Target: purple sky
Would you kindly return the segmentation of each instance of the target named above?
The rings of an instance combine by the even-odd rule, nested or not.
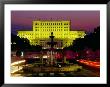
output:
[[[11,14],[11,22],[12,28],[11,26],[12,32],[12,33],[16,33],[17,30],[32,30],[32,21],[35,20],[39,20],[37,19],[44,20],[51,20],[52,17],[52,20],[71,20],[71,30],[84,30],[88,32],[94,31],[92,30],[98,26],[100,26],[100,11],[12,11]]]

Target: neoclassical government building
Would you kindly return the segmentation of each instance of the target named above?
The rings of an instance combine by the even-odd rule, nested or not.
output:
[[[76,38],[84,38],[85,34],[86,36],[85,31],[73,31],[70,26],[71,26],[71,22],[70,21],[66,21],[60,20],[61,21],[56,20],[58,21],[52,20],[40,20],[38,21],[33,21],[33,30],[31,31],[19,31],[17,32],[17,36],[19,36],[21,38],[27,38],[30,42],[31,45],[40,45],[44,48],[42,49],[48,49],[50,46],[46,43],[50,41],[49,35],[50,37],[51,33],[52,32],[53,32],[53,36],[55,36],[54,39],[55,43],[56,42],[58,43],[53,47],[57,49],[61,49],[63,48],[71,45]]]

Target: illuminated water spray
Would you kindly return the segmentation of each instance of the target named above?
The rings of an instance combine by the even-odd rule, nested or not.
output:
[[[51,46],[50,51],[50,64],[53,65],[54,58],[53,53],[54,55],[54,45],[56,45],[58,43],[53,41],[55,40],[52,39],[54,39],[53,32],[51,32],[51,36],[49,36],[51,39],[51,41],[46,43]]]

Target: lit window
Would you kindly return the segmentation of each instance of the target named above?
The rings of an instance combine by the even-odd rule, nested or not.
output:
[[[68,25],[66,22],[64,25]]]

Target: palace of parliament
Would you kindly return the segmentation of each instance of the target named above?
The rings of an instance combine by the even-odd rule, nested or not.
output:
[[[58,43],[53,47],[57,49],[61,49],[63,48],[71,45],[76,38],[84,38],[85,34],[86,36],[85,31],[74,31],[70,30],[71,22],[69,21],[65,21],[61,20],[59,21],[55,20],[57,21],[53,20],[55,21],[51,20],[40,20],[38,21],[33,21],[33,30],[31,31],[19,31],[17,32],[17,36],[19,36],[21,38],[27,38],[30,42],[31,45],[41,45],[43,49],[47,49],[51,47],[46,43],[49,42],[50,42],[50,37],[48,37],[52,34],[50,33],[53,32],[54,40],[54,41]]]

